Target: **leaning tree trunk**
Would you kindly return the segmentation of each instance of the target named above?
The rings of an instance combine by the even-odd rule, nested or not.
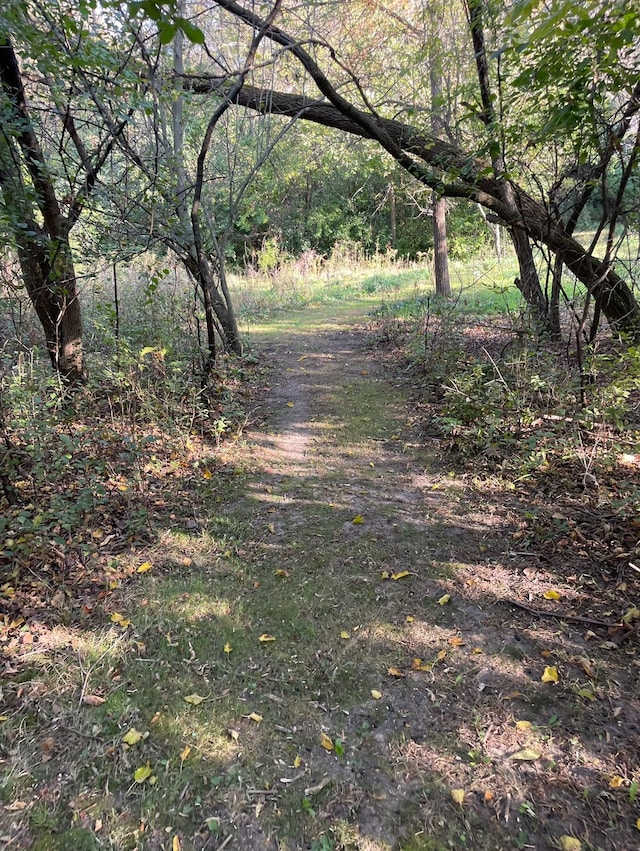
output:
[[[196,257],[194,251],[182,251],[179,255],[193,279],[198,283],[205,307],[210,358],[212,353],[211,344],[211,334],[217,330],[225,350],[239,355],[243,352],[236,318],[233,309],[229,307],[220,292],[210,262],[203,256]]]
[[[504,185],[507,179],[488,175],[485,162],[452,144],[397,120],[371,115],[346,102],[324,79],[311,58],[297,47],[295,52],[330,102],[319,102],[317,98],[246,85],[240,89],[225,89],[225,79],[220,77],[193,77],[185,82],[190,90],[204,94],[224,92],[229,101],[262,113],[299,118],[364,138],[375,140],[395,158],[397,162],[419,181],[446,196],[463,198],[480,204],[510,228],[519,228],[531,239],[547,246],[554,253],[562,252],[566,265],[594,296],[601,298],[602,310],[613,330],[640,342],[640,308],[629,286],[610,268],[594,257],[568,233],[541,201],[536,200],[515,183],[509,182],[513,192],[513,204],[504,198]],[[296,42],[280,31],[269,35],[277,42],[290,46]],[[443,175],[456,173],[458,181],[446,183],[444,177],[438,178],[436,172]],[[235,5],[228,0],[219,0],[220,4],[235,13]],[[419,159],[428,167],[422,169]]]
[[[17,59],[11,42],[0,38],[0,93],[4,116],[2,131],[0,135],[0,187],[21,266],[25,286],[44,331],[47,348],[53,367],[71,383],[87,380],[83,354],[81,317],[73,259],[69,243],[70,220],[63,217],[52,180],[30,118]],[[26,177],[27,173],[33,187],[29,189]],[[35,214],[36,204],[40,215],[38,220]]]

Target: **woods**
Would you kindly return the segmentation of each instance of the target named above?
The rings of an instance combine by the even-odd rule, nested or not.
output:
[[[476,202],[510,232],[521,269],[516,283],[543,327],[558,337],[563,267],[586,287],[594,337],[601,312],[615,332],[637,340],[639,318],[632,284],[618,258],[616,226],[631,227],[637,144],[636,119],[640,94],[633,76],[633,13],[615,4],[601,23],[581,10],[573,24],[572,4],[517,4],[506,10],[473,1],[453,12],[446,32],[437,32],[434,14],[413,3],[379,8],[368,25],[357,16],[371,9],[365,2],[353,8],[343,46],[344,60],[330,38],[342,38],[337,9],[316,14],[312,3],[302,7],[308,17],[264,5],[266,18],[236,2],[221,2],[214,13],[195,13],[184,7],[131,6],[132,18],[107,5],[99,16],[82,9],[45,7],[28,22],[21,3],[10,4],[4,14],[3,90],[8,110],[4,138],[3,198],[14,227],[9,229],[54,367],[73,380],[84,379],[80,311],[69,237],[99,184],[100,205],[122,237],[142,247],[160,243],[178,254],[198,289],[205,309],[209,356],[215,361],[216,336],[225,350],[241,351],[231,295],[226,284],[226,243],[242,230],[243,205],[271,155],[282,157],[288,126],[273,124],[275,115],[314,123],[374,142],[416,181],[434,191],[435,223],[443,221],[440,197]],[[233,104],[262,114],[267,145],[243,175],[209,178],[208,149],[243,120],[238,114],[218,125]],[[48,137],[40,139],[16,57],[15,40],[26,64],[31,50],[40,72],[32,93]],[[384,88],[384,64],[404,37],[409,46],[392,99]],[[574,231],[586,209],[605,198],[591,245],[578,241]],[[232,33],[229,53],[212,64],[201,47],[217,30]],[[451,55],[459,64],[456,77],[437,82],[432,70]],[[384,51],[374,51],[372,22],[389,30]],[[235,138],[235,166],[249,149],[251,136]],[[545,250],[548,271],[536,267],[529,244]],[[572,70],[584,77],[597,55],[598,68],[580,91]],[[236,182],[239,194],[226,200],[221,180]],[[275,214],[263,237],[282,239]],[[558,41],[547,21],[563,20],[564,36]],[[122,178],[138,188],[122,197]],[[413,123],[406,117],[430,114],[441,116]],[[439,224],[434,256],[443,258]],[[354,49],[361,52],[360,65],[348,63]],[[35,42],[48,27],[45,50]],[[539,275],[556,283],[541,287]],[[191,38],[185,60],[184,35]],[[254,194],[251,203],[269,206]]]
[[[632,848],[640,825],[637,651],[640,597],[640,306],[639,57],[640,7],[621,0],[383,0],[213,0],[208,5],[186,0],[6,0],[0,11],[0,730],[0,838],[19,849],[394,851]]]

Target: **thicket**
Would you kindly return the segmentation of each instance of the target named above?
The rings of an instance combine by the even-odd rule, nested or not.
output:
[[[459,468],[479,490],[502,491],[515,507],[522,499],[521,521],[515,534],[519,549],[539,551],[575,546],[593,559],[593,570],[618,576],[638,561],[640,547],[640,348],[603,335],[591,341],[576,332],[582,294],[578,289],[571,310],[563,311],[564,345],[545,338],[512,291],[496,282],[486,288],[472,282],[467,273],[455,300],[447,302],[430,293],[386,304],[377,314],[376,337],[400,356],[412,399],[412,416],[427,442],[434,438],[447,464]]]

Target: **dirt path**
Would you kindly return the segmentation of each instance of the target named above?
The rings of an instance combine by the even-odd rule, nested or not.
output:
[[[540,600],[554,578],[526,553],[514,553],[511,535],[518,513],[473,490],[444,467],[435,447],[425,449],[407,421],[407,398],[368,342],[367,333],[346,325],[294,335],[268,349],[275,368],[267,400],[267,428],[245,434],[244,460],[254,472],[249,488],[255,534],[250,548],[261,584],[280,570],[287,614],[263,621],[266,630],[288,633],[305,646],[290,673],[301,667],[299,679],[278,695],[279,719],[302,756],[303,775],[296,783],[312,792],[279,793],[277,810],[284,814],[263,838],[265,848],[316,848],[401,849],[556,847],[568,837],[597,835],[602,848],[617,847],[614,829],[598,823],[597,806],[584,791],[616,775],[616,745],[602,748],[601,739],[623,741],[624,732],[606,710],[592,708],[597,691],[586,628],[523,616],[499,601],[524,583]],[[540,681],[545,669],[555,666],[571,681],[564,686]],[[340,740],[339,753],[322,748],[321,735]],[[588,727],[593,720],[602,727],[596,735]]]
[[[157,540],[132,563],[111,558],[94,581],[101,593],[80,608],[63,608],[34,651],[17,641],[5,688],[7,744],[0,752],[4,770],[0,833],[14,848],[48,851],[110,849],[205,851],[447,851],[453,849],[629,849],[637,847],[640,724],[636,648],[591,625],[537,617],[504,604],[509,596],[535,608],[585,611],[592,589],[590,576],[560,577],[538,551],[522,549],[519,525],[531,510],[514,494],[451,473],[436,444],[426,444],[408,419],[407,387],[374,345],[356,307],[341,306],[332,318],[325,309],[281,321],[277,335],[259,341],[271,369],[241,438],[170,459],[166,481],[149,474],[148,488],[156,505]]]

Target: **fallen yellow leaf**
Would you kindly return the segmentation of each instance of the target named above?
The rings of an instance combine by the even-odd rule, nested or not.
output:
[[[140,784],[145,782],[152,774],[152,770],[148,762],[147,764],[136,769],[134,773],[134,781]]]
[[[123,736],[122,741],[128,745],[133,746],[139,742],[143,738],[143,734],[135,729],[136,728],[132,728]]]
[[[140,573],[144,573],[148,571],[152,568],[152,564],[150,561],[146,561],[137,568],[137,572]]]
[[[526,720],[518,720],[515,725],[518,730],[523,731],[527,731],[531,730],[532,725],[530,721]]]
[[[390,676],[400,678],[405,677],[405,675],[401,670],[396,667],[388,667],[387,672]]]
[[[640,829],[640,818],[638,818],[636,822],[636,827],[639,831]]]
[[[382,698],[382,693],[376,689],[372,689],[371,691],[371,695],[374,699],[378,700]]]
[[[609,784],[610,788],[614,789],[619,788],[623,785],[624,781],[622,777],[618,775],[615,775],[610,779]]]
[[[451,789],[450,794],[451,800],[456,804],[461,805],[464,801],[465,795],[465,791],[462,789]]]
[[[543,597],[548,600],[559,600],[561,596],[559,592],[552,589],[544,592]]]
[[[544,671],[541,677],[541,682],[550,682],[557,683],[559,678],[557,668],[554,666],[547,666]]]
[[[286,570],[281,568],[276,570],[274,575],[284,578],[288,578],[291,574]]]
[[[358,514],[352,520],[352,524],[357,525],[361,524],[365,521],[362,515]]]
[[[300,767],[302,763],[302,759],[300,755],[298,754],[297,754],[293,762],[293,767],[296,768],[296,769]]]
[[[391,579],[396,581],[411,575],[410,571],[406,570],[404,570],[397,573],[395,573],[391,575]]]
[[[184,762],[189,756],[191,752],[191,747],[188,745],[186,745],[180,754],[180,758],[181,762]]]
[[[384,570],[382,571],[381,572],[381,579],[386,580],[387,580],[390,578],[390,574],[388,571]]]
[[[276,638],[272,635],[265,633],[263,633],[259,638],[260,643],[265,643],[272,642],[276,641]]]
[[[484,801],[487,803],[491,801],[494,797],[493,793],[489,790],[485,790],[483,797]]]
[[[206,699],[196,693],[194,693],[183,697],[184,701],[192,705],[199,705]]]
[[[443,661],[447,654],[447,651],[443,649],[439,651],[436,657],[437,661]]]
[[[110,620],[114,623],[118,624],[125,620],[124,616],[120,613],[118,612],[114,612],[111,616]]]
[[[291,401],[290,401],[286,403],[286,405],[287,407],[292,408],[295,406],[295,403]]]
[[[445,594],[438,600],[438,604],[442,606],[447,605],[445,604],[449,603],[451,598],[449,594]]]
[[[409,623],[413,623],[415,619],[414,616],[408,615],[406,618],[406,622]]]
[[[230,654],[233,649],[232,645],[229,642],[225,643],[225,644],[223,649],[226,654]]]
[[[334,743],[330,738],[325,732],[321,732],[321,736],[320,743],[323,748],[328,751],[334,751]]]
[[[534,761],[539,759],[541,755],[539,751],[529,748],[524,748],[511,756],[511,759],[522,761]]]
[[[462,646],[466,643],[464,641],[461,637],[457,636],[453,636],[447,641],[453,646]]]
[[[207,468],[206,467],[203,471],[203,475],[202,473],[204,479],[209,480],[213,477],[213,473]]]
[[[255,712],[251,712],[247,717],[255,722],[259,724],[263,719],[263,716]]]
[[[178,835],[174,835],[172,842],[172,851],[181,851],[181,844]]]
[[[343,630],[340,633],[340,638],[345,639],[349,639],[350,637],[349,631]]]
[[[581,841],[574,837],[566,835],[559,836],[559,843],[560,851],[581,851],[582,847]]]

